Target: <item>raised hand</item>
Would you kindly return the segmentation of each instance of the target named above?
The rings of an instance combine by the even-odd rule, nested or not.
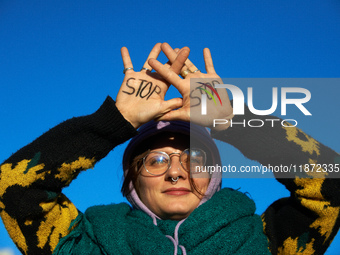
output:
[[[205,66],[207,73],[203,73],[188,59],[186,60],[185,65],[181,70],[181,71],[176,73],[172,70],[166,68],[159,62],[155,59],[150,59],[149,62],[150,66],[156,70],[163,78],[176,87],[183,97],[183,106],[178,109],[170,111],[157,119],[162,120],[176,120],[191,121],[194,123],[204,126],[213,128],[213,119],[226,119],[230,120],[233,116],[233,112],[227,92],[225,89],[215,89],[215,85],[222,82],[221,78],[216,74],[213,63],[210,51],[207,47],[203,51]],[[177,53],[168,44],[163,43],[161,47],[163,51],[168,58],[170,62],[176,61]],[[206,101],[207,105],[207,114],[202,116],[202,95],[208,99]],[[184,80],[179,77],[179,72],[184,77]],[[228,127],[228,125],[220,125],[224,128]]]
[[[176,98],[165,101],[164,97],[170,85],[162,76],[155,72],[151,72],[152,68],[149,64],[149,59],[156,59],[161,51],[161,43],[157,43],[152,49],[141,71],[139,72],[134,71],[130,56],[127,48],[123,47],[121,51],[124,67],[125,76],[122,84],[116,99],[116,105],[118,109],[124,117],[127,120],[136,128],[154,119],[160,118],[165,114],[172,110],[182,106],[182,99]],[[172,64],[168,63],[164,65],[160,64],[166,69],[175,74],[179,72],[183,66],[189,54],[189,48],[183,48],[176,56]]]

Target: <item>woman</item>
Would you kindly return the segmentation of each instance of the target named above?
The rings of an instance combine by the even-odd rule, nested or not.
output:
[[[227,93],[219,90],[224,106],[206,119],[195,118],[190,107],[190,78],[200,78],[219,79],[214,70],[209,50],[203,50],[207,74],[202,73],[187,59],[189,52],[187,47],[176,53],[168,44],[156,44],[140,72],[135,72],[126,48],[122,48],[125,77],[115,103],[109,96],[97,111],[91,115],[71,119],[57,126],[14,154],[0,166],[0,214],[11,237],[24,254],[83,254],[268,254],[269,250],[274,254],[323,254],[339,228],[339,182],[331,179],[296,178],[279,180],[292,192],[290,198],[277,201],[267,209],[261,218],[254,214],[255,208],[253,201],[240,192],[229,189],[219,190],[221,178],[217,173],[210,177],[203,173],[190,173],[191,167],[220,162],[217,149],[205,128],[193,125],[189,129],[188,120],[205,127],[214,118],[232,118],[232,112]],[[237,147],[247,156],[264,164],[303,163],[311,161],[333,163],[339,155],[311,138],[301,148],[298,141],[304,134],[296,129],[296,136],[288,137],[285,129],[255,130],[228,128],[225,124],[221,131],[212,128],[212,135]],[[123,161],[125,178],[122,190],[135,209],[126,204],[91,207],[83,215],[61,192],[62,188],[68,185],[81,171],[92,167],[116,146],[126,141],[133,137],[125,152]],[[164,97],[170,83],[174,85],[184,97],[164,101]],[[171,62],[164,65],[155,60],[162,49]],[[189,133],[198,140],[194,147],[189,146]],[[310,143],[319,151],[306,150]],[[274,139],[280,139],[280,143],[273,144]],[[180,79],[179,72],[186,78]],[[150,72],[153,67],[157,73]],[[135,131],[141,126],[140,132]]]

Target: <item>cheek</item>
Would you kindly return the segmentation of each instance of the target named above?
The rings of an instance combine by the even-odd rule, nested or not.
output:
[[[197,178],[195,179],[194,180],[195,184],[199,190],[203,193],[205,193],[207,189],[210,182],[210,178]]]
[[[143,203],[147,203],[146,199],[147,200],[153,199],[152,198],[153,194],[155,194],[159,189],[159,185],[161,181],[160,182],[159,177],[147,177],[139,176],[137,179],[138,186],[138,190],[136,190],[137,193]]]
[[[140,198],[142,198],[142,195],[146,193],[146,190],[147,184],[144,179],[139,176],[137,179],[136,183],[137,183],[136,187],[139,187],[136,190],[136,191]]]

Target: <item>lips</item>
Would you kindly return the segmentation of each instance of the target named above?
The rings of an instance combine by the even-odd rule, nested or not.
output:
[[[171,195],[178,196],[185,195],[191,193],[191,190],[190,190],[186,188],[170,188],[166,190],[162,193],[168,194],[166,195]]]

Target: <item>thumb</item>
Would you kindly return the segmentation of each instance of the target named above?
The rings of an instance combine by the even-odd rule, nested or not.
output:
[[[189,122],[190,120],[190,114],[188,114],[188,112],[182,108],[179,109],[170,111],[161,116],[162,117],[157,118],[157,121],[185,121]]]
[[[162,116],[167,113],[173,111],[175,109],[182,107],[183,102],[182,98],[175,98],[165,101],[163,101],[161,108]]]

